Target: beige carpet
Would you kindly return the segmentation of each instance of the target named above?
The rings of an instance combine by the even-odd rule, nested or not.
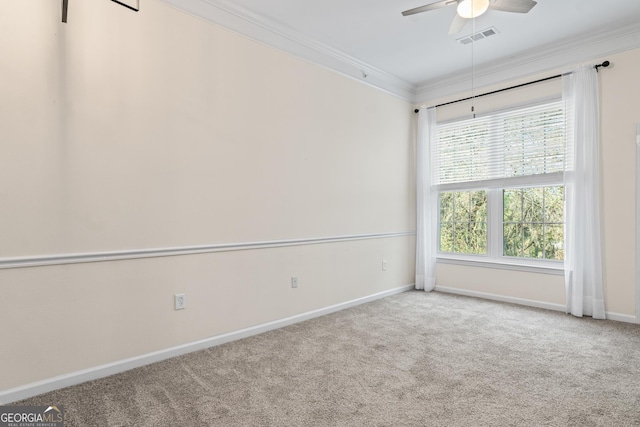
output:
[[[640,426],[640,326],[614,322],[575,318],[566,314],[444,294],[412,291],[285,328],[26,400],[16,404],[64,404],[68,426],[581,426]]]

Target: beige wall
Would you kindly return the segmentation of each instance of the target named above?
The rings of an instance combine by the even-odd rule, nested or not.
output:
[[[640,70],[640,48],[601,58],[594,58],[593,62],[598,63],[605,59],[611,60],[612,66],[600,72],[602,152],[605,279],[605,300],[607,312],[622,320],[631,320],[636,315],[635,240],[635,202],[636,146],[635,141],[636,123],[640,122],[640,81],[637,77]],[[446,264],[438,264],[437,285],[475,293],[482,293],[541,302],[551,306],[565,303],[564,282],[562,276],[490,269]],[[493,109],[561,95],[561,80],[552,81],[512,91],[505,92],[476,100],[476,111],[480,114]],[[450,107],[443,107],[438,113],[438,120],[446,120],[470,114],[470,103],[466,102]],[[546,73],[508,82],[496,87],[476,88],[476,94],[560,73],[564,70],[552,70]],[[446,99],[431,100],[425,105],[431,105],[471,95],[465,93]]]
[[[605,302],[608,311],[632,315],[636,315],[636,281],[635,268],[637,257],[635,248],[636,222],[635,196],[637,191],[635,183],[636,172],[636,123],[640,123],[640,105],[637,101],[640,97],[640,48],[620,54],[607,56],[614,66],[600,72],[601,113],[602,117],[603,194],[604,212]]]
[[[415,229],[411,105],[395,97],[184,14],[154,0],[147,0],[138,14],[107,1],[70,1],[69,24],[60,24],[60,2],[48,0],[3,0],[0,4],[0,237],[0,259],[229,243],[411,231]],[[1,391],[325,307],[413,283],[413,236],[302,246],[134,260],[0,270]],[[173,293],[187,293],[187,310],[173,311]],[[299,277],[299,289],[290,289],[290,276]],[[389,270],[382,272],[381,260],[388,260]]]
[[[60,2],[45,0],[3,0],[0,4],[0,213],[0,259],[225,243],[408,231],[414,230],[413,112],[404,101],[171,9],[155,0],[148,0],[137,14],[104,0],[71,1],[68,25],[60,24]],[[413,237],[400,237],[303,246],[121,261],[0,270],[1,391],[352,300],[413,283]],[[606,296],[607,311],[625,316],[635,316],[635,123],[640,121],[639,49],[607,57],[614,65],[600,73],[602,94]],[[437,285],[551,304],[565,304],[562,276],[439,264]],[[505,105],[558,95],[559,83],[552,83],[477,101],[477,113]],[[468,113],[469,104],[440,110],[441,120]],[[188,309],[174,312],[172,299],[175,292],[186,292]],[[477,93],[549,75],[545,73],[490,88],[476,88]],[[293,274],[301,280],[298,290],[289,286]],[[380,260],[387,259],[390,270],[381,272]]]

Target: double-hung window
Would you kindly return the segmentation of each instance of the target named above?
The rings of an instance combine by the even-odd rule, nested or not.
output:
[[[497,113],[476,118],[436,124],[437,142],[432,148],[433,182],[438,191],[438,257],[444,258],[472,259],[503,263],[560,266],[564,256],[564,198],[563,175],[565,168],[565,126],[563,102],[556,101]]]

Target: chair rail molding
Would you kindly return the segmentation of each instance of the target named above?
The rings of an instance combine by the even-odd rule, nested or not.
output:
[[[363,240],[415,236],[415,231],[406,231],[402,232],[395,232],[321,237],[262,241],[229,243],[189,246],[126,250],[103,252],[92,252],[22,257],[0,258],[0,269],[6,269],[96,262],[115,261],[172,256],[179,256],[196,254],[274,248],[282,247],[333,243]]]

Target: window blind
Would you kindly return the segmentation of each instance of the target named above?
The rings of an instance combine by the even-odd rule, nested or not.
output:
[[[562,174],[565,168],[565,123],[564,110],[562,101],[556,101],[551,103],[493,114],[488,116],[436,125],[437,139],[434,156],[435,162],[433,182],[437,185],[451,187],[475,187],[481,184],[488,187],[503,186],[509,181],[523,184],[529,178],[535,177],[536,182],[544,181],[545,177],[552,181]]]

